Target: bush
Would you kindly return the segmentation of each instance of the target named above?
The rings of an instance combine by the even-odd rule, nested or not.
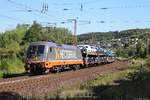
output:
[[[5,74],[4,73],[6,74],[7,73],[13,74],[20,73],[24,72],[24,65],[22,61],[16,58],[12,59],[5,59],[1,60],[1,64],[0,67],[1,73]]]
[[[4,72],[0,71],[0,77],[3,77],[3,73]]]

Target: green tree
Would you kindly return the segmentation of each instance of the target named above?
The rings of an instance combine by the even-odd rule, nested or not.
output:
[[[143,58],[143,57],[147,56],[144,54],[146,48],[148,48],[148,47],[143,41],[139,41],[136,46],[137,54],[138,56]]]
[[[42,26],[35,21],[33,23],[26,33],[24,39],[26,42],[33,42],[41,40],[42,36],[41,32],[42,28]]]

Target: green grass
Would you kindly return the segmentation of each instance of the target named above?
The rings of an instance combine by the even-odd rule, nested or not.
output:
[[[24,73],[25,72],[24,67],[24,65],[22,61],[16,58],[12,59],[7,59],[3,60],[0,66],[1,71],[0,72],[0,77],[6,76],[9,75],[17,74]]]
[[[150,85],[149,87],[150,81],[150,66],[144,65],[145,66],[141,66],[140,64],[134,64],[136,65],[132,65],[129,69],[122,71],[117,72],[102,76],[103,77],[99,77],[94,80],[90,81],[85,84],[81,85],[81,89],[87,89],[93,92],[93,94],[97,96],[97,98],[104,100],[102,98],[108,99],[112,99],[112,97],[114,97],[113,100],[116,100],[121,98],[125,98],[129,100],[132,100],[136,98],[147,98],[149,97],[150,89]]]
[[[16,61],[13,60],[9,62],[8,65],[9,66],[8,69],[8,73],[21,73],[25,71],[24,68],[24,64],[19,60],[14,60]]]
[[[87,84],[88,87],[91,86],[105,85],[112,85],[113,84],[115,80],[126,79],[127,75],[130,73],[134,72],[136,70],[132,69],[126,69],[128,70],[120,71],[109,74],[96,78],[96,79],[89,82]],[[84,84],[84,88],[87,88],[85,85]]]

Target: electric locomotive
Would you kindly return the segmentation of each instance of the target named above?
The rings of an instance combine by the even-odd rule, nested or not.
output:
[[[57,44],[52,42],[48,42],[40,41],[38,42],[34,42],[30,44],[27,51],[26,60],[25,69],[27,72],[34,73],[38,73],[49,72],[53,71],[57,72],[64,69],[68,67],[73,69],[75,70],[81,66],[83,66],[83,60],[81,52],[81,50],[75,46],[62,44]]]

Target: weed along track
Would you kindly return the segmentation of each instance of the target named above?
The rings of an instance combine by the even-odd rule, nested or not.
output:
[[[37,96],[46,94],[50,92],[51,91],[58,89],[62,87],[70,87],[87,81],[90,80],[94,79],[98,76],[115,71],[127,68],[128,66],[128,62],[126,61],[117,61],[115,62],[110,64],[104,65],[102,65],[98,67],[92,67],[83,69],[76,71],[71,71],[55,74],[42,75],[38,76],[28,77],[22,77],[15,79],[10,79],[2,81],[1,79],[0,84],[0,92],[13,92],[21,94],[19,95],[28,96]]]

